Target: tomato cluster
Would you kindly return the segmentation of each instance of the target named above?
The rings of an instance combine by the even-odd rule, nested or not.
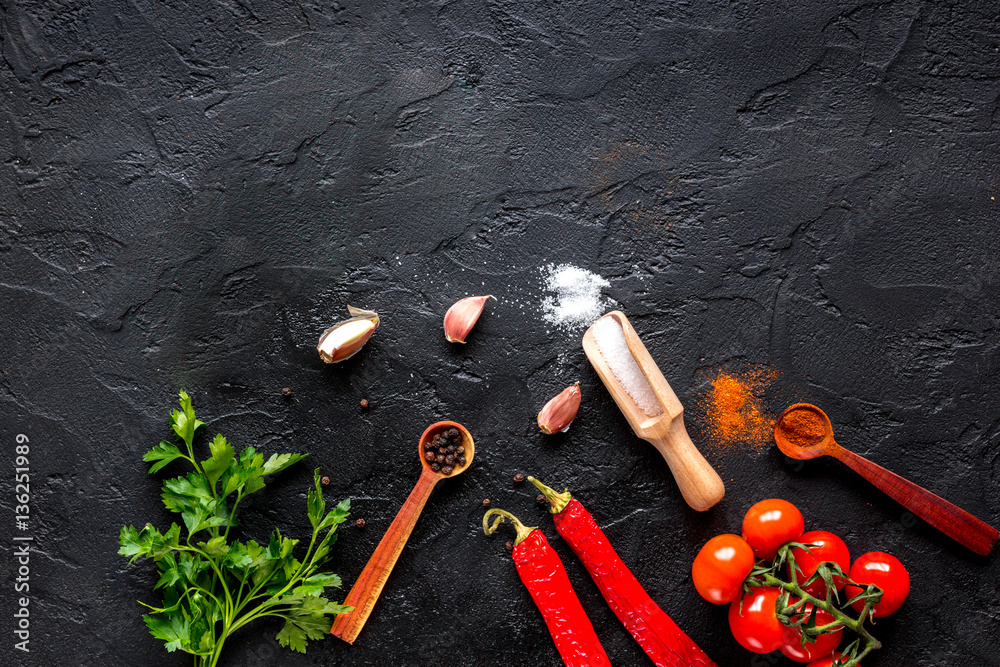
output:
[[[728,619],[733,636],[745,648],[756,653],[768,653],[778,650],[796,662],[810,663],[808,667],[827,667],[833,664],[844,632],[843,627],[815,637],[815,642],[803,644],[801,628],[787,625],[777,616],[777,605],[783,590],[778,586],[744,586],[756,563],[775,560],[782,546],[793,542],[808,545],[808,549],[797,546],[788,550],[795,563],[795,580],[803,591],[826,605],[827,586],[822,577],[803,585],[817,570],[822,563],[835,563],[850,581],[834,574],[830,579],[837,591],[846,588],[846,600],[863,592],[863,586],[874,584],[883,592],[871,611],[874,617],[882,617],[896,612],[906,598],[910,587],[909,575],[900,561],[889,554],[878,552],[864,554],[851,563],[848,547],[838,536],[825,531],[804,532],[804,518],[793,504],[781,499],[768,499],[755,504],[745,515],[741,536],[727,534],[716,536],[707,542],[693,562],[692,575],[695,587],[704,599],[716,604],[730,604]],[[793,621],[811,618],[815,627],[832,624],[836,620],[831,612],[806,604],[796,610]],[[859,612],[864,610],[865,600],[858,600],[851,605]]]

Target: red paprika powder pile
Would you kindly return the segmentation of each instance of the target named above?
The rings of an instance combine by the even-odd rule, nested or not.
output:
[[[704,412],[704,424],[710,447],[718,451],[737,445],[748,446],[756,451],[762,451],[773,442],[774,417],[766,408],[761,397],[762,393],[778,376],[773,369],[762,367],[742,372],[734,373],[720,371],[711,379],[711,387],[699,403]]]

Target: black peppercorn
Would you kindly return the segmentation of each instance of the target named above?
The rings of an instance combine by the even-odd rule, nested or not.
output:
[[[291,389],[287,387],[281,389],[281,392],[284,397],[289,397],[293,394],[292,393]]]
[[[458,464],[464,466],[466,463],[467,459],[463,456],[458,456],[457,459]]]
[[[516,473],[513,478],[515,483],[521,483],[525,481],[525,475],[521,473]]]
[[[450,465],[444,465],[446,466],[442,467],[441,472],[446,475],[450,475],[453,471],[453,467]]]
[[[440,472],[441,468],[440,464],[436,462],[430,464],[431,469],[435,472]]]
[[[356,522],[356,526],[359,528],[364,528],[366,524],[365,519],[361,518],[358,518]]]
[[[465,450],[464,446],[459,445],[455,450],[457,454],[464,454]]]
[[[536,502],[540,504],[546,504],[547,502],[546,497],[545,499],[544,495],[539,494],[536,498]]]
[[[330,478],[327,476],[323,476],[321,479],[321,484],[327,487],[330,483]]]
[[[363,398],[360,401],[360,407],[363,409],[367,409],[369,406],[369,402],[367,399]]]
[[[482,501],[482,505],[484,508],[488,508],[490,505],[490,500],[487,498]]]
[[[442,454],[437,454],[435,457],[436,462],[439,463],[444,463],[445,461],[445,456]]]
[[[505,543],[505,547],[508,551],[512,551],[514,547],[514,545],[512,541],[508,541]]]
[[[425,459],[429,462],[434,462],[436,458],[435,454],[431,451],[427,451],[425,454]]]
[[[455,460],[455,456],[448,454],[445,458],[445,463],[449,464],[450,465],[454,464]]]

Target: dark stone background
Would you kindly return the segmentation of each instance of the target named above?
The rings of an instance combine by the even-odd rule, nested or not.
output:
[[[2,520],[4,663],[37,665],[183,665],[145,632],[136,599],[155,600],[151,566],[128,566],[116,553],[120,525],[170,521],[140,455],[167,434],[166,416],[184,387],[211,431],[267,451],[313,452],[245,508],[245,532],[261,538],[276,524],[293,536],[306,532],[304,494],[314,465],[332,478],[331,497],[350,497],[368,527],[344,529],[333,566],[351,585],[419,474],[414,443],[427,423],[453,417],[471,428],[479,444],[473,469],[437,490],[363,634],[353,648],[330,637],[301,657],[279,647],[268,623],[244,632],[230,644],[226,665],[555,665],[559,658],[498,537],[480,531],[482,497],[544,526],[616,666],[649,664],[513,473],[527,471],[576,491],[652,595],[721,666],[792,663],[751,657],[729,636],[724,609],[701,602],[689,581],[690,561],[710,535],[738,530],[742,514],[755,500],[779,495],[800,505],[810,526],[839,532],[855,552],[890,550],[908,565],[915,584],[905,608],[876,627],[887,648],[865,665],[998,665],[1000,565],[971,554],[921,523],[834,461],[791,466],[773,449],[756,455],[737,447],[707,454],[728,483],[725,502],[704,516],[687,509],[656,451],[635,438],[583,357],[578,332],[553,329],[540,320],[541,265],[567,261],[603,274],[682,400],[695,442],[704,442],[704,415],[697,403],[713,370],[764,362],[783,373],[768,397],[772,410],[806,399],[827,409],[843,444],[1000,525],[997,188],[1000,93],[1000,22],[995,2],[952,2],[374,3],[144,0],[101,2],[0,0],[0,143],[0,393],[3,451],[10,458],[15,432],[31,437],[33,482],[32,652],[27,659],[12,651],[11,520]],[[319,332],[344,315],[347,303],[380,311],[384,323],[363,353],[338,367],[321,364],[314,348]],[[580,416],[568,435],[548,439],[536,432],[534,413],[553,393],[578,378],[585,398]],[[466,347],[447,345],[440,332],[441,314],[459,296],[497,294]],[[8,470],[0,498],[5,517],[13,511]]]

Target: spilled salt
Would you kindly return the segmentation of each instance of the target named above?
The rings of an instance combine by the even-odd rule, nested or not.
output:
[[[548,322],[562,328],[572,328],[585,326],[601,315],[610,303],[602,294],[602,289],[611,285],[608,281],[599,275],[570,264],[550,265],[545,268],[544,286],[551,295],[542,299],[543,318]]]
[[[593,336],[599,350],[620,385],[646,415],[652,417],[662,413],[662,408],[649,384],[628,347],[622,327],[613,317],[603,317],[596,322],[592,329]]]

